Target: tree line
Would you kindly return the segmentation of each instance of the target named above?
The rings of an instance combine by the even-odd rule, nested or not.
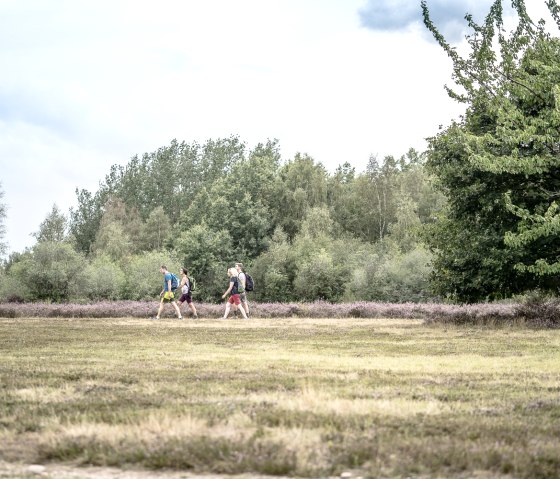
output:
[[[170,145],[131,159],[125,166],[113,165],[97,191],[77,190],[77,206],[64,215],[55,205],[35,234],[37,244],[25,252],[12,254],[5,264],[2,291],[3,298],[54,300],[149,299],[160,286],[158,266],[165,263],[176,271],[183,264],[195,275],[199,286],[198,300],[215,302],[224,289],[226,267],[240,260],[250,268],[257,285],[253,298],[259,301],[348,300],[419,301],[432,298],[428,285],[430,255],[419,237],[420,225],[433,221],[444,203],[443,196],[435,191],[424,167],[425,157],[412,149],[399,158],[388,156],[379,161],[372,155],[365,172],[359,173],[347,162],[330,174],[323,165],[307,155],[299,154],[287,162],[282,161],[277,141],[266,141],[250,150],[237,136],[209,141],[203,144],[172,141]]]
[[[254,299],[261,301],[424,301],[437,299],[467,302],[505,298],[534,289],[557,294],[560,284],[560,39],[551,35],[544,21],[533,22],[522,0],[512,2],[519,23],[510,33],[505,32],[502,1],[495,0],[483,22],[478,25],[469,14],[465,18],[472,32],[467,38],[471,51],[465,59],[446,40],[432,21],[426,0],[421,2],[425,25],[452,61],[454,86],[445,88],[450,97],[466,105],[465,115],[430,138],[427,152],[409,151],[400,157],[370,158],[366,170],[358,173],[348,161],[331,173],[319,162],[302,153],[283,162],[277,141],[266,141],[249,150],[238,137],[209,140],[205,144],[176,142],[111,168],[97,191],[77,190],[78,206],[65,215],[54,206],[36,234],[37,244],[26,252],[11,254],[1,270],[0,299],[139,299],[151,297],[158,288],[157,266],[165,263],[175,270],[187,265],[201,285],[198,300],[215,301],[223,287],[226,267],[239,260],[249,267],[257,285]],[[560,8],[555,0],[545,2],[554,21],[560,28]]]

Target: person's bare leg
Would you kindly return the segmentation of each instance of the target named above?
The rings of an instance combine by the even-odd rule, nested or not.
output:
[[[182,317],[181,312],[179,308],[179,307],[175,301],[172,301],[171,305],[172,304],[177,314],[177,317],[180,318]]]

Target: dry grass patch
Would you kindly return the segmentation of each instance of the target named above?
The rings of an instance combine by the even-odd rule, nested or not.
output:
[[[248,399],[254,403],[266,403],[276,408],[283,409],[289,411],[308,412],[319,415],[355,416],[364,415],[392,416],[399,417],[414,416],[418,414],[432,415],[450,413],[452,409],[452,405],[437,400],[411,399],[399,397],[373,398],[368,399],[358,398],[348,398],[338,397],[330,392],[307,386],[303,386],[300,393],[296,395],[279,393],[251,395]]]
[[[87,465],[186,470],[198,473],[240,474],[244,473],[320,477],[338,475],[345,470],[356,470],[365,477],[469,477],[475,474],[532,478],[560,477],[560,400],[560,331],[535,331],[519,328],[428,327],[415,320],[319,319],[295,319],[239,321],[159,322],[129,319],[69,320],[20,318],[0,321],[0,400],[3,408],[0,417],[0,460],[82,464]]]

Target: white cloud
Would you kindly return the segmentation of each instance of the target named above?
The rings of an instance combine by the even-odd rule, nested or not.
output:
[[[368,0],[367,4],[360,10],[360,17],[364,26],[373,30],[384,31],[398,31],[422,24],[422,13],[420,1],[394,0]],[[494,0],[428,0],[427,5],[433,22],[449,41],[454,42],[462,41],[467,27],[464,17],[469,12],[478,23],[482,22],[487,14]],[[427,29],[423,34],[428,35]]]
[[[449,42],[456,43],[461,42],[466,34],[470,33],[465,17],[467,13],[472,15],[475,22],[482,24],[495,0],[426,0],[431,19],[439,30]],[[402,31],[423,26],[423,22],[420,1],[396,0],[367,0],[359,11],[361,23],[365,27],[375,31]],[[554,24],[544,1],[527,1],[525,6],[530,17],[537,23],[539,19],[544,18],[550,26]],[[510,1],[502,1],[503,13],[505,24],[510,23],[515,14]],[[422,28],[419,33],[427,37],[431,35],[427,30]]]

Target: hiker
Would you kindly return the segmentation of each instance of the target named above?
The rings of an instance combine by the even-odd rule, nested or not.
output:
[[[242,308],[245,312],[248,318],[249,316],[249,307],[247,299],[247,286],[246,275],[243,269],[243,263],[235,263],[235,267],[238,274],[238,278],[241,282],[243,287],[243,292],[240,293],[240,299]]]
[[[181,274],[182,276],[180,285],[181,291],[181,295],[178,301],[179,310],[181,309],[181,305],[186,301],[193,314],[193,319],[198,319],[197,311],[195,306],[192,300],[192,293],[193,285],[190,278],[188,276],[188,272],[186,268],[181,268]]]
[[[155,320],[159,320],[165,304],[171,303],[175,310],[177,314],[179,321],[183,319],[179,308],[174,298],[174,294],[178,286],[178,278],[174,274],[170,273],[165,265],[160,266],[160,272],[164,277],[163,288],[160,294],[161,299],[160,304],[157,315],[158,316],[151,318]]]
[[[225,299],[228,295],[230,295],[226,303],[226,307],[223,319],[227,319],[232,304],[240,311],[244,319],[248,319],[248,318],[243,307],[238,307],[241,303],[239,294],[240,282],[238,278],[238,274],[236,268],[233,267],[228,269],[227,273],[229,278],[229,286],[226,292],[222,295],[222,299]]]

